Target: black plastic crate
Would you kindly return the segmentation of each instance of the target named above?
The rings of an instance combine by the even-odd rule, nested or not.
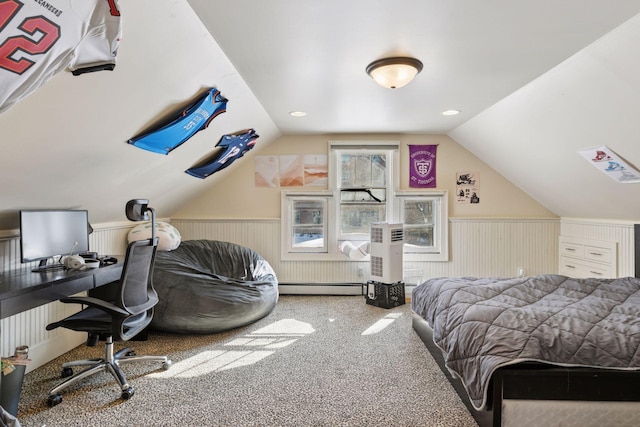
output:
[[[403,282],[399,282],[391,284],[382,283],[373,281],[368,281],[365,290],[365,298],[367,304],[383,308],[393,308],[405,304],[405,286]]]

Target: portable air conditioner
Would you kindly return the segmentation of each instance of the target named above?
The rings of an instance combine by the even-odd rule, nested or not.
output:
[[[370,279],[377,282],[391,284],[402,281],[403,277],[403,245],[404,239],[403,224],[379,223],[373,223],[370,229],[370,258],[371,264]]]

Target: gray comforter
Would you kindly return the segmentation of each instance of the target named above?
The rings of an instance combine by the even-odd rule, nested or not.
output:
[[[541,275],[535,277],[507,279],[485,278],[439,278],[426,281],[414,290],[412,296],[412,310],[426,320],[433,330],[434,343],[443,351],[447,368],[460,377],[474,406],[478,409],[484,408],[490,378],[494,370],[502,366],[527,361],[534,361],[566,366],[606,367],[620,369],[640,369],[640,280],[635,278],[603,279],[573,279],[559,275]]]

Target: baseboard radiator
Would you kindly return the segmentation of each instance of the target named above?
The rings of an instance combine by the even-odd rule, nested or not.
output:
[[[363,283],[278,283],[279,295],[340,295],[344,296],[353,295],[363,295]]]

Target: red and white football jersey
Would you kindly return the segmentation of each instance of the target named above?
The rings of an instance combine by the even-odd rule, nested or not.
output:
[[[0,112],[6,110],[38,88],[60,71],[67,69],[75,75],[93,71],[114,69],[121,32],[121,20],[117,0],[0,0]]]

